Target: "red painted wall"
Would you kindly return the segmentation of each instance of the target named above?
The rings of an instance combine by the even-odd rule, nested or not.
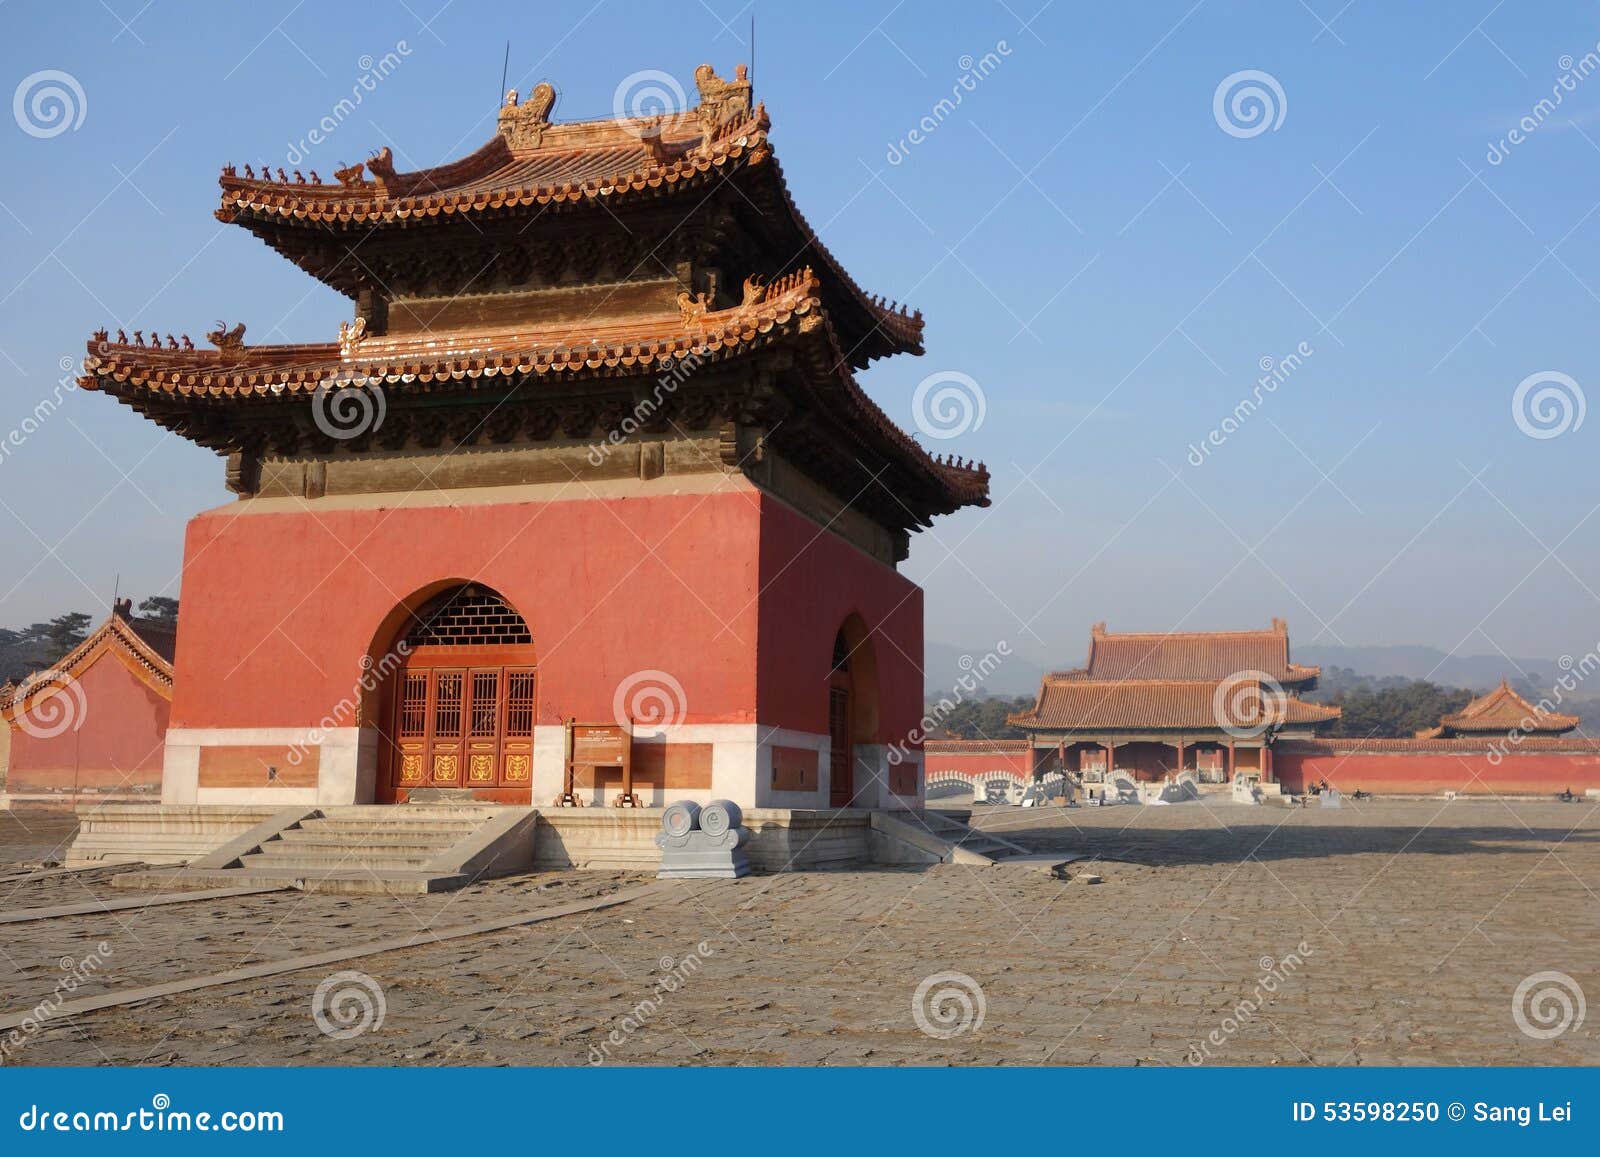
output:
[[[953,753],[930,746],[925,752],[925,769],[929,777],[936,772],[954,772],[969,776],[1004,771],[1020,776],[1026,782],[1032,781],[1032,754],[1026,750],[1014,752],[995,752]]]
[[[623,499],[576,497],[571,501],[233,515],[226,509],[201,515],[189,523],[183,584],[184,626],[178,642],[172,724],[182,728],[308,727],[320,724],[361,683],[363,655],[380,659],[391,644],[395,607],[450,580],[481,582],[502,594],[529,622],[538,659],[538,722],[612,718],[614,691],[630,675],[651,669],[667,672],[683,688],[683,723],[755,723],[825,733],[827,679],[835,634],[848,614],[858,613],[871,631],[878,672],[881,742],[894,742],[912,731],[921,715],[922,598],[920,588],[769,496],[736,482],[727,492]]]
[[[1600,787],[1600,755],[1589,753],[1508,753],[1495,765],[1484,747],[1474,745],[1474,750],[1458,754],[1414,752],[1341,754],[1334,752],[1302,753],[1275,746],[1273,768],[1285,791],[1297,794],[1324,778],[1333,786],[1347,793],[1359,789],[1377,794],[1438,794],[1446,790],[1467,794],[1548,795],[1570,789],[1579,796],[1589,787]]]
[[[903,743],[919,727],[923,709],[923,592],[916,584],[767,495],[762,497],[760,644],[757,660],[762,723],[816,733],[827,732],[827,689],[834,640],[847,616],[859,614],[869,634],[877,671],[879,714],[876,743]]]
[[[232,515],[226,510],[199,515],[188,526],[183,584],[184,622],[176,657],[173,727],[314,727],[358,686],[369,649],[380,658],[392,644],[391,614],[402,601],[450,580],[481,582],[499,591],[528,621],[537,653],[539,723],[558,723],[567,717],[610,720],[614,691],[625,678],[647,668],[666,671],[683,687],[687,723],[754,722],[760,498],[752,489],[722,493],[545,502]]]
[[[76,681],[82,692],[80,726],[49,738],[39,738],[18,727],[13,728],[7,790],[14,794],[61,793],[63,806],[70,806],[73,791],[131,792],[140,787],[148,788],[152,798],[159,798],[165,734],[170,703],[142,681],[116,656],[106,653],[81,672]]]

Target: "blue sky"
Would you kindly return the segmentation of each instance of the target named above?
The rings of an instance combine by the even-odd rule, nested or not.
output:
[[[547,78],[560,90],[556,119],[608,115],[620,80],[647,68],[670,72],[691,92],[694,65],[747,62],[750,14],[757,13],[756,85],[797,203],[861,284],[924,310],[928,353],[875,365],[862,383],[908,429],[916,385],[937,372],[967,374],[983,395],[982,425],[928,446],[988,462],[995,505],[946,519],[915,542],[907,572],[927,587],[928,639],[983,650],[1001,639],[1043,663],[1077,662],[1091,621],[1122,629],[1216,628],[1288,617],[1297,644],[1419,642],[1466,654],[1581,655],[1600,640],[1600,528],[1593,477],[1600,417],[1536,439],[1514,421],[1513,392],[1530,375],[1551,373],[1569,403],[1600,389],[1600,75],[1569,80],[1600,41],[1600,6],[1353,3],[929,4],[548,3],[536,6],[423,0],[358,6],[10,2],[0,8],[4,92],[44,69],[69,73],[82,90],[82,123],[52,136],[0,121],[0,431],[18,431],[98,325],[203,333],[217,317],[248,322],[251,341],[330,340],[350,306],[213,213],[222,163],[277,163],[388,53],[400,62],[302,165],[330,172],[388,143],[403,170],[458,158],[491,135],[506,38],[516,88]],[[175,592],[185,519],[224,500],[221,462],[94,395],[72,394],[0,457],[0,624],[105,605],[118,574],[125,593]],[[1244,69],[1269,74],[1283,94],[1276,128],[1225,130],[1213,111],[1219,83]],[[1189,453],[1253,391],[1263,358],[1279,360],[1303,344],[1312,352],[1196,467]],[[953,109],[935,110],[986,53],[995,61]],[[1493,164],[1487,152],[1526,116],[1538,124]],[[935,124],[920,143],[893,151],[925,117]],[[1535,111],[1567,75],[1559,109]]]

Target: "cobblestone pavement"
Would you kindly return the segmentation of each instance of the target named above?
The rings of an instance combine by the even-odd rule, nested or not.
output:
[[[1521,1019],[1537,1031],[1541,1015],[1561,1013],[1557,984],[1575,1012],[1578,990],[1600,997],[1600,814],[1592,803],[1350,802],[1341,811],[1206,806],[983,812],[979,822],[1037,850],[1088,852],[1068,884],[1024,868],[880,870],[673,883],[664,894],[613,909],[46,1023],[7,1050],[7,1064],[1191,1064],[1600,1064],[1600,1010],[1546,1040],[1520,1030],[1512,996],[1530,975],[1557,971],[1568,978],[1535,980]],[[0,1009],[26,1009],[49,997],[61,966],[106,942],[111,954],[81,995],[530,910],[642,881],[621,873],[552,873],[493,883],[455,895],[402,899],[285,894],[0,927],[7,972],[0,986]],[[339,968],[364,971],[382,995],[382,1027],[342,1040],[321,1033],[311,1012],[316,985]],[[9,909],[87,898],[25,884],[0,906]],[[941,973],[922,1002],[921,1029],[913,1002],[921,981]],[[20,842],[0,824],[0,856]]]

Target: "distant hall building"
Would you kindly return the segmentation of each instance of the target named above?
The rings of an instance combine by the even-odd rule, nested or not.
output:
[[[17,808],[43,807],[69,809],[77,805],[109,802],[154,801],[159,798],[167,727],[172,696],[175,623],[133,616],[131,600],[118,600],[111,616],[54,666],[0,692],[0,717],[10,746],[4,797],[6,806]]]
[[[161,799],[168,804],[353,804],[448,796],[545,807],[563,793],[569,723],[621,723],[632,729],[632,775],[645,805],[683,797],[782,808],[920,806],[920,758],[890,764],[887,746],[915,730],[922,712],[923,595],[898,569],[913,533],[941,515],[989,501],[983,467],[930,456],[865,395],[853,374],[879,358],[922,351],[922,317],[863,292],[795,207],[743,68],[730,81],[701,66],[696,107],[663,117],[554,122],[551,86],[508,96],[493,137],[470,155],[433,169],[399,172],[388,149],[333,176],[225,168],[218,213],[354,303],[335,341],[248,345],[245,324],[219,324],[204,349],[170,336],[100,332],[90,344],[82,383],[222,457],[235,503],[199,514],[187,527],[179,645]],[[600,767],[574,780],[583,803],[616,803],[617,771]]]
[[[1313,737],[1318,727],[1340,717],[1338,708],[1308,702],[1299,696],[1315,687],[1321,669],[1291,662],[1286,621],[1275,618],[1267,630],[1153,633],[1110,633],[1102,622],[1093,627],[1085,666],[1044,676],[1034,708],[1011,716],[1010,723],[1028,732],[1037,769],[1102,775],[1125,770],[1138,781],[1155,781],[1190,771],[1201,781],[1224,782],[1240,777],[1272,781],[1272,745],[1278,738]]]

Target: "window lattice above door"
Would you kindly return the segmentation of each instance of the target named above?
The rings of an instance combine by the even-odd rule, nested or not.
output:
[[[532,644],[531,633],[523,619],[495,593],[482,587],[468,585],[456,588],[439,596],[419,613],[406,637],[405,643],[411,648],[426,646],[479,646]]]

